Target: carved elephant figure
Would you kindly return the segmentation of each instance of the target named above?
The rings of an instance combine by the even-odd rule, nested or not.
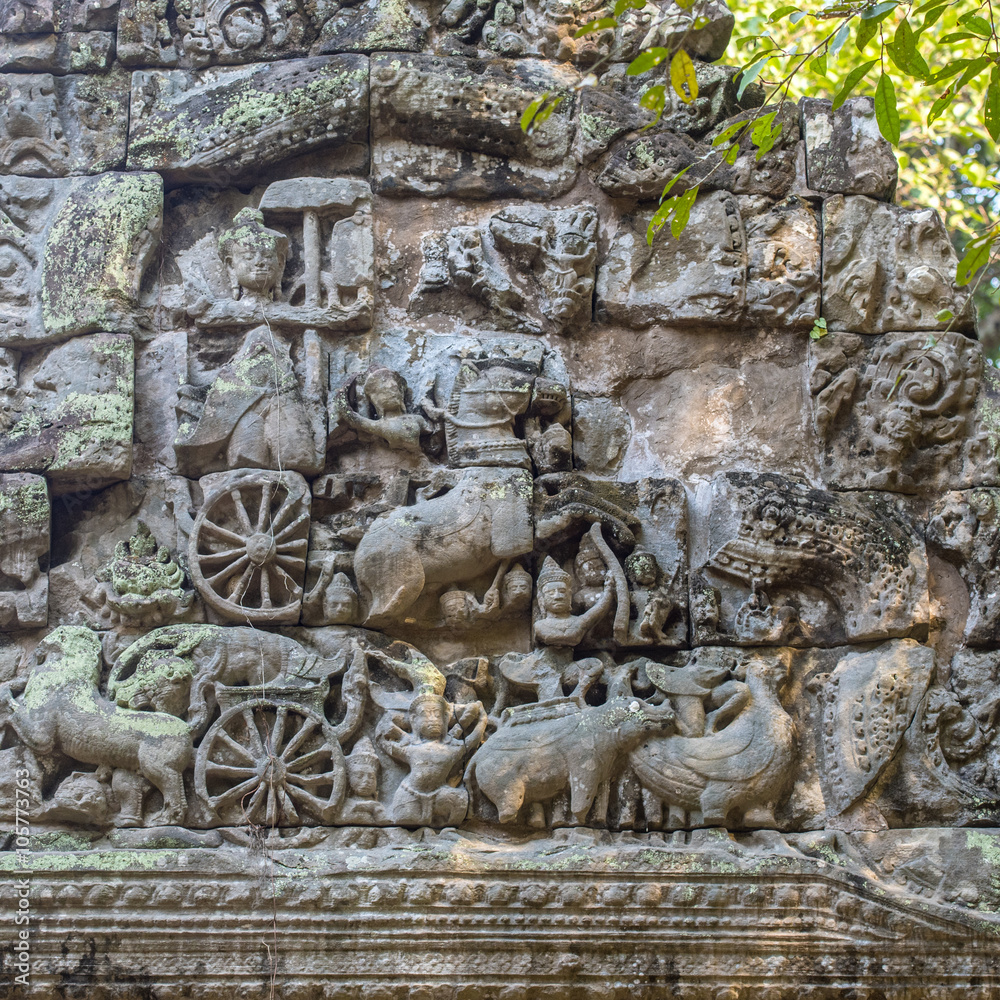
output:
[[[152,783],[163,795],[163,808],[152,820],[152,825],[181,823],[186,807],[182,773],[193,763],[192,738],[186,722],[163,712],[143,712],[120,708],[100,693],[98,686],[102,660],[100,638],[88,628],[63,625],[50,633],[37,647],[36,656],[19,699],[13,696],[23,681],[7,682],[0,691],[0,722],[7,722],[34,753],[44,755],[57,751],[82,763],[121,769],[129,773],[114,784],[121,803],[120,825],[141,825],[143,784],[135,778],[136,774]]]
[[[510,471],[475,469],[465,472],[456,485],[447,492],[380,515],[359,542],[354,557],[354,573],[368,609],[366,624],[373,625],[399,618],[417,601],[427,584],[445,585],[470,580],[496,568],[501,560],[514,558],[532,551],[533,536],[530,506],[532,491],[530,475]]]
[[[683,826],[686,813],[693,823],[724,826],[731,820],[754,826],[775,827],[774,809],[790,786],[795,759],[795,733],[793,721],[780,704],[778,693],[789,672],[787,658],[773,654],[754,654],[747,667],[745,683],[729,682],[734,692],[724,706],[706,718],[706,735],[698,737],[673,736],[652,738],[630,753],[631,765],[646,791],[669,805],[671,826]],[[652,803],[647,796],[647,822],[654,822],[649,814]]]
[[[517,722],[516,716],[506,715],[497,731],[488,738],[469,763],[464,780],[469,784],[473,778],[483,794],[497,807],[500,823],[514,822],[524,804],[535,806],[570,788],[570,809],[578,823],[583,824],[602,786],[606,787],[616,764],[648,736],[672,731],[675,716],[668,702],[655,706],[633,698],[617,697],[600,706],[590,706],[560,717],[545,717],[545,710],[527,707],[539,714],[529,721]],[[532,824],[541,819],[536,808]]]

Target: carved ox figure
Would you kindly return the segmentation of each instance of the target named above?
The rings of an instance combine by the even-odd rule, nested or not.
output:
[[[125,780],[113,782],[123,810],[118,825],[140,825],[143,787],[134,776],[139,775],[155,785],[163,795],[163,808],[152,820],[153,825],[179,823],[183,819],[186,803],[182,774],[193,762],[191,734],[185,722],[163,712],[142,712],[119,708],[99,692],[98,684],[101,668],[101,647],[99,637],[87,627],[61,626],[49,634],[37,647],[36,660],[27,677],[0,685],[0,724],[8,722],[26,745],[36,754],[45,755],[58,751],[82,763],[108,766],[130,772]],[[13,695],[23,688],[19,701]]]
[[[473,778],[484,795],[496,805],[501,823],[513,822],[524,804],[539,804],[569,787],[571,810],[577,822],[583,824],[603,784],[606,788],[616,763],[650,735],[669,732],[674,726],[674,714],[669,703],[654,706],[640,700],[618,697],[600,706],[585,708],[560,717],[546,717],[545,706],[526,706],[537,717],[518,723],[507,716],[496,731],[474,755],[465,773],[466,782]],[[536,812],[531,824],[541,819]]]
[[[417,601],[426,585],[446,585],[470,580],[496,568],[500,561],[530,553],[533,541],[530,507],[531,479],[525,474],[486,470],[469,470],[450,491],[380,515],[359,542],[354,556],[354,568],[359,587],[368,605],[367,625],[397,619]]]

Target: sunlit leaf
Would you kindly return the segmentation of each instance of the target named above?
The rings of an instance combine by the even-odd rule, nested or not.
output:
[[[626,74],[631,76],[644,74],[659,65],[670,57],[670,50],[664,47],[655,46],[641,52],[629,65],[626,70]]]
[[[589,22],[574,33],[574,38],[580,38],[585,36],[590,33],[618,27],[618,22],[616,18],[612,17],[605,17]]]
[[[877,83],[874,96],[874,105],[876,120],[882,136],[894,145],[898,145],[900,138],[900,118],[897,107],[895,89],[891,79],[887,74],[882,73]]]
[[[878,61],[877,59],[872,59],[854,68],[847,76],[841,89],[833,100],[833,110],[837,110],[845,101],[860,82]]]
[[[646,5],[646,0],[616,0],[614,7],[614,17],[619,17],[627,11],[631,9],[642,10]]]
[[[742,71],[740,78],[740,83],[737,90],[737,100],[741,100],[747,88],[757,77],[763,69],[768,59],[765,58],[760,60]]]
[[[971,241],[967,248],[966,252],[959,262],[956,271],[956,284],[963,286],[968,285],[976,273],[988,263],[993,246],[993,242]]]
[[[984,111],[984,120],[987,130],[994,142],[1000,141],[1000,85],[994,80],[987,87]]]
[[[867,20],[880,19],[886,16],[898,6],[896,0],[886,0],[886,2],[879,3],[862,11],[861,16],[862,20]]]
[[[691,103],[698,97],[698,85],[694,65],[689,55],[682,48],[672,58],[670,68],[670,79],[674,90],[683,102]]]
[[[691,209],[697,196],[699,189],[697,185],[686,191],[678,198],[671,224],[671,233],[675,238],[679,238],[688,223]]]
[[[727,164],[734,165],[739,157],[740,151],[740,144],[735,142],[726,152],[724,159]]]
[[[809,334],[811,340],[819,340],[828,334],[827,323],[826,318],[820,317],[815,322]]]

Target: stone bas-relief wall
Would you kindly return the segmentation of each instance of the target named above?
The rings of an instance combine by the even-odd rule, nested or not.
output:
[[[3,998],[503,998],[676,997],[694,1000],[992,997],[1000,985],[1000,673],[998,399],[947,235],[933,214],[892,205],[897,169],[865,99],[784,109],[776,149],[713,169],[712,138],[763,100],[719,64],[733,20],[720,2],[702,27],[666,0],[633,12],[619,39],[573,37],[603,6],[546,2],[273,4],[142,0],[69,5],[58,0],[0,10],[0,660],[0,868],[30,874],[30,984],[5,951]],[[639,46],[685,36],[698,58],[699,98],[669,106],[653,127],[624,68]],[[686,165],[703,185],[682,238],[644,239],[663,182]],[[531,136],[518,127],[524,105],[553,89],[567,99]],[[609,62],[597,85],[577,88],[596,60]]]

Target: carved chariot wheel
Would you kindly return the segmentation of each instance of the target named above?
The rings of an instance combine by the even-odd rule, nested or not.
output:
[[[285,623],[298,621],[303,592],[310,521],[308,485],[295,473],[249,472],[227,477],[208,494],[194,524],[189,543],[189,565],[191,578],[206,603],[227,619],[255,623]]]
[[[199,795],[221,819],[272,827],[297,825],[304,814],[329,823],[344,800],[347,782],[346,766],[341,746],[331,726],[321,714],[303,706],[265,699],[257,699],[228,708],[208,730],[198,750],[195,765],[195,782]]]

